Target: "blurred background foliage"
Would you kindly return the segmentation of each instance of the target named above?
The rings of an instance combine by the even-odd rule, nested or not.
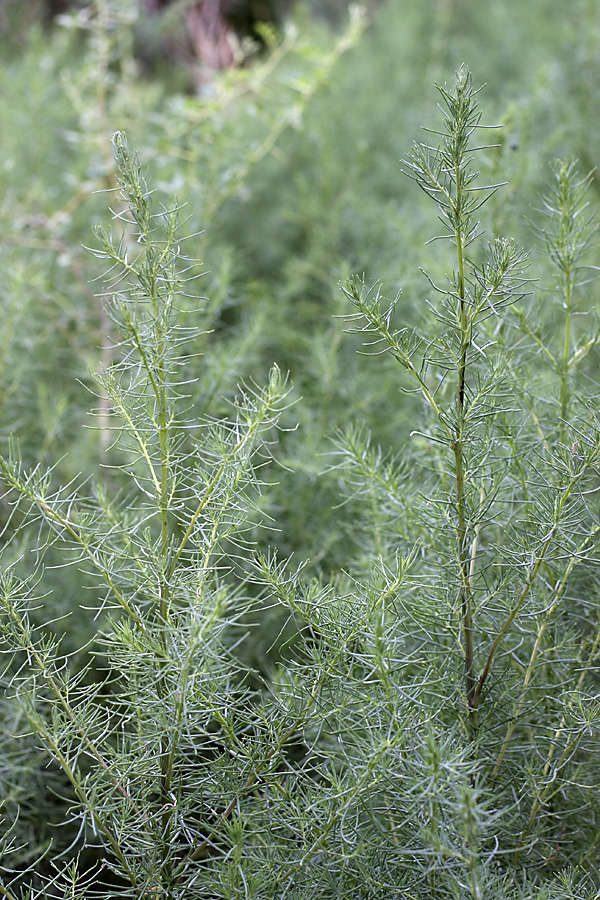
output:
[[[491,134],[484,177],[507,182],[483,213],[487,234],[508,234],[529,247],[531,226],[555,156],[578,157],[583,171],[594,168],[599,124],[600,9],[594,0],[547,0],[480,2],[473,0],[389,0],[358,7],[339,0],[294,4],[289,0],[204,1],[166,0],[3,0],[0,19],[0,227],[2,231],[0,349],[1,441],[16,435],[27,463],[54,464],[59,480],[95,474],[111,457],[103,398],[92,397],[90,374],[112,357],[97,261],[84,247],[93,243],[92,225],[105,219],[114,183],[110,136],[122,128],[137,148],[155,190],[165,204],[178,197],[189,256],[200,259],[203,275],[190,287],[192,304],[202,305],[206,333],[198,350],[192,400],[200,415],[223,415],[240,379],[263,381],[273,361],[290,373],[298,401],[290,414],[277,456],[282,465],[265,471],[264,522],[255,539],[309,562],[312,573],[325,576],[344,568],[357,553],[352,502],[342,514],[334,445],[336,431],[349,423],[365,426],[385,452],[402,454],[419,400],[402,394],[393,360],[374,366],[357,354],[357,340],[345,334],[341,316],[349,311],[337,283],[352,272],[364,273],[368,283],[381,278],[388,296],[402,290],[400,307],[406,322],[416,322],[429,287],[419,269],[424,243],[435,230],[433,215],[401,170],[399,159],[422,133],[423,110],[433,109],[435,81],[444,83],[464,60],[484,88],[485,124],[504,126]],[[77,603],[80,583],[61,593],[61,604]],[[439,272],[448,263],[439,248]]]
[[[344,496],[335,453],[335,433],[348,424],[365,427],[385,453],[402,456],[416,417],[418,397],[401,393],[399,374],[393,360],[366,361],[339,317],[350,312],[337,282],[357,271],[370,283],[380,278],[389,297],[403,290],[399,308],[406,323],[416,322],[430,289],[420,270],[424,243],[436,230],[434,214],[402,172],[400,162],[435,104],[434,83],[449,80],[464,60],[484,89],[485,124],[504,126],[491,134],[484,177],[508,182],[482,213],[488,235],[506,234],[531,247],[531,226],[555,156],[578,157],[582,172],[595,168],[600,124],[600,8],[595,0],[386,0],[360,8],[339,0],[294,4],[289,0],[248,0],[212,5],[216,32],[199,20],[201,3],[130,0],[4,0],[0,5],[0,443],[16,438],[27,465],[54,465],[56,480],[112,479],[109,416],[103,397],[94,397],[90,373],[109,362],[113,351],[101,299],[101,269],[85,247],[94,244],[93,224],[106,221],[115,183],[110,140],[115,130],[124,130],[137,149],[156,193],[166,205],[178,197],[187,254],[201,261],[202,277],[188,287],[192,306],[201,307],[205,334],[196,349],[191,400],[198,415],[224,415],[241,379],[263,383],[274,361],[291,375],[296,398],[273,465],[265,469],[264,519],[254,539],[308,563],[308,573],[324,578],[355,565],[361,553],[360,506]],[[36,748],[9,737],[20,730],[6,707],[3,754],[19,777],[1,780],[4,809],[21,808],[20,829],[31,856],[50,839],[39,823],[61,820],[56,795],[69,791],[55,772],[41,776]],[[47,568],[44,577],[45,607],[37,614],[51,621],[90,602],[84,573]],[[251,652],[261,669],[286,634],[275,613],[266,611]],[[98,624],[81,613],[72,618],[64,652],[84,647]],[[448,266],[448,251],[439,245],[426,264],[433,279]],[[36,535],[13,550],[29,565]],[[538,269],[534,245],[531,274],[545,285],[548,277]],[[73,837],[52,835],[57,847]],[[0,516],[6,523],[11,510],[3,504]],[[590,286],[589,309],[598,297]]]

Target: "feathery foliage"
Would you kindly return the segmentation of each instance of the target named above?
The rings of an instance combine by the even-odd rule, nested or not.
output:
[[[399,386],[415,395],[397,423],[411,432],[396,456],[386,454],[358,422],[339,437],[333,471],[346,495],[342,514],[352,524],[358,552],[334,578],[315,578],[255,546],[278,421],[288,401],[287,381],[274,366],[266,386],[241,386],[226,415],[212,415],[202,406],[197,375],[212,319],[196,295],[194,263],[184,255],[178,209],[157,205],[121,132],[113,138],[120,194],[116,234],[99,229],[96,256],[106,262],[106,303],[116,343],[97,381],[102,431],[110,434],[105,478],[57,484],[51,469],[22,464],[16,449],[0,458],[5,524],[1,627],[5,646],[2,743],[6,770],[0,892],[5,897],[251,898],[255,900],[337,898],[590,898],[598,893],[598,686],[595,671],[600,641],[596,563],[600,434],[593,369],[598,334],[583,319],[595,220],[585,201],[589,181],[569,162],[557,163],[540,230],[546,284],[531,279],[524,250],[501,236],[485,244],[478,219],[501,186],[478,179],[477,162],[492,152],[468,69],[462,66],[452,86],[439,88],[443,116],[432,143],[416,144],[404,168],[435,205],[442,231],[430,246],[429,299],[418,328],[398,327],[400,297],[385,303],[382,290],[354,277],[344,285],[352,330],[364,340],[366,353],[396,362]],[[99,633],[76,659],[60,637],[68,622],[52,622],[45,593],[56,590],[56,563],[84,572]],[[48,763],[53,794],[67,840],[51,839],[34,817],[33,789],[19,791],[19,775],[40,772],[40,757]],[[279,655],[266,673],[247,665],[245,653],[270,606],[278,606],[288,623]],[[444,281],[433,269],[441,239],[451,263]],[[539,310],[556,299],[552,318]]]

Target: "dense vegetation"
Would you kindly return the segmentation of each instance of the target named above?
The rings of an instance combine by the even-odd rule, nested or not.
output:
[[[471,0],[392,0],[367,13],[353,7],[336,29],[299,6],[280,30],[259,27],[260,45],[243,44],[242,64],[198,81],[175,59],[159,64],[164,31],[131,0],[78,3],[50,26],[16,7],[5,9],[0,101],[2,227],[0,347],[1,619],[3,656],[0,743],[0,897],[313,898],[593,898],[600,891],[598,509],[599,459],[596,176],[600,15],[593,0],[573,0],[568,12],[555,0],[506,1],[486,7]]]

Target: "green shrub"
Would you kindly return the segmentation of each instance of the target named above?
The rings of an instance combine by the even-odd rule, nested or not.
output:
[[[299,8],[256,64],[215,77],[212,96],[196,97],[182,93],[179,75],[165,65],[162,81],[139,68],[134,52],[143,22],[135,0],[92,0],[80,4],[52,30],[24,29],[1,37],[6,64],[0,73],[0,221],[7,249],[0,257],[3,303],[20,310],[21,333],[8,336],[11,314],[2,325],[2,343],[11,360],[11,382],[3,393],[0,442],[18,428],[26,462],[56,463],[56,473],[65,484],[80,472],[92,475],[103,458],[105,434],[86,428],[91,375],[106,358],[107,321],[94,293],[95,268],[80,246],[89,242],[90,225],[104,214],[104,190],[115,187],[110,135],[124,128],[152,168],[154,189],[165,204],[175,194],[189,205],[180,231],[206,265],[202,289],[210,298],[212,319],[196,350],[205,354],[197,393],[212,415],[223,415],[240,379],[264,380],[273,361],[290,374],[296,396],[304,399],[285,424],[302,426],[281,436],[285,467],[267,501],[275,522],[269,538],[283,553],[310,559],[311,572],[326,578],[353,559],[352,523],[332,512],[338,500],[337,473],[323,474],[330,461],[330,436],[349,416],[365,425],[384,452],[397,452],[417,407],[399,403],[392,360],[375,369],[355,353],[356,342],[341,337],[344,302],[335,285],[353,272],[364,272],[368,282],[380,277],[392,295],[402,286],[402,316],[415,326],[427,293],[418,270],[422,244],[432,232],[427,211],[396,172],[402,147],[416,130],[434,81],[468,58],[487,87],[490,118],[506,125],[496,147],[480,157],[483,179],[510,182],[481,212],[489,235],[509,233],[518,241],[529,242],[525,220],[548,178],[548,161],[557,154],[580,157],[583,170],[595,165],[588,149],[594,146],[594,50],[598,32],[596,5],[590,0],[572,0],[568,23],[559,0],[506,0],[487,9],[472,0],[412,0],[376,4],[369,22],[358,17],[334,35]],[[431,266],[440,276],[453,261],[440,252]],[[9,4],[11,15],[19,16],[21,4]],[[173,4],[173,16],[186,4]]]
[[[484,246],[477,219],[499,186],[477,180],[476,161],[490,152],[467,68],[461,66],[453,86],[439,89],[443,116],[433,144],[416,144],[404,167],[436,205],[451,267],[443,279],[432,243],[428,301],[417,329],[397,326],[400,298],[386,304],[379,289],[355,278],[345,284],[352,328],[365,340],[367,353],[388,357],[412,401],[397,420],[410,431],[396,455],[385,454],[356,422],[340,437],[333,467],[348,504],[339,511],[357,551],[334,580],[316,579],[256,548],[278,419],[286,404],[287,384],[275,367],[265,388],[248,383],[229,404],[229,415],[206,414],[196,374],[203,329],[211,323],[211,308],[201,312],[175,209],[157,208],[121,133],[114,138],[124,210],[115,213],[123,234],[98,233],[106,265],[108,311],[119,340],[97,386],[111,407],[101,426],[113,436],[105,482],[60,485],[43,467],[26,468],[15,454],[0,459],[6,515],[1,624],[7,652],[4,674],[5,825],[0,890],[3,896],[214,898],[550,898],[595,897],[598,891],[598,595],[595,553],[600,527],[597,510],[600,434],[592,360],[597,358],[596,333],[584,327],[590,288],[587,272],[595,226],[585,198],[589,183],[570,162],[558,163],[539,227],[545,284],[531,280],[526,255],[512,240],[493,236]],[[85,571],[101,626],[83,661],[66,655],[45,594],[48,571],[60,559],[64,568]],[[243,662],[273,603],[290,620],[269,673]],[[66,839],[51,846],[34,813],[41,755],[49,761],[57,797],[51,821],[66,823]],[[50,815],[47,796],[38,808]]]

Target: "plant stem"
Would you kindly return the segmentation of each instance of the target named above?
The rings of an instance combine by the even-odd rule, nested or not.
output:
[[[571,338],[572,295],[573,283],[573,271],[570,269],[565,272],[564,280],[565,296],[564,294],[565,314],[565,333],[563,355],[561,370],[560,415],[559,432],[559,439],[562,444],[565,440],[565,433],[568,415],[569,395],[570,348]]]
[[[456,189],[456,213],[457,223],[455,235],[458,263],[458,294],[460,319],[461,347],[458,372],[457,415],[456,435],[452,445],[454,456],[457,496],[457,531],[458,553],[461,581],[460,598],[464,659],[465,688],[468,707],[467,731],[469,740],[473,739],[477,726],[477,715],[474,700],[476,681],[474,669],[474,642],[472,606],[471,571],[474,562],[469,551],[469,541],[467,521],[466,492],[463,444],[467,363],[467,356],[470,340],[470,324],[465,294],[463,231],[460,225],[460,206],[462,202],[462,174],[458,162],[455,167]]]
[[[533,675],[534,665],[540,650],[543,635],[557,607],[563,596],[569,578],[576,564],[581,561],[583,555],[600,532],[600,525],[590,534],[579,549],[571,558],[563,574],[554,591],[554,599],[548,608],[544,618],[539,627],[538,632],[525,674],[522,691],[513,716],[508,726],[504,740],[492,773],[492,778],[496,777],[514,731],[519,721],[527,692]],[[577,690],[580,689],[592,663],[600,638],[600,631],[594,642],[592,653],[587,665],[583,669],[577,684]],[[555,737],[557,741],[564,726],[564,717]]]
[[[160,300],[156,274],[153,273],[151,293],[155,333],[157,339],[156,358],[155,386],[158,409],[158,425],[160,482],[158,500],[160,524],[160,573],[158,618],[159,640],[162,651],[159,661],[158,694],[164,706],[168,707],[169,686],[166,682],[168,667],[168,629],[170,617],[169,549],[170,541],[169,515],[170,485],[170,448],[169,444],[170,424],[167,390],[167,371],[165,362],[166,346],[165,311]],[[172,873],[171,848],[173,817],[174,813],[171,792],[172,772],[176,735],[170,736],[166,724],[160,738],[161,822],[161,837],[162,859],[161,872],[163,884],[168,889],[173,882]]]

